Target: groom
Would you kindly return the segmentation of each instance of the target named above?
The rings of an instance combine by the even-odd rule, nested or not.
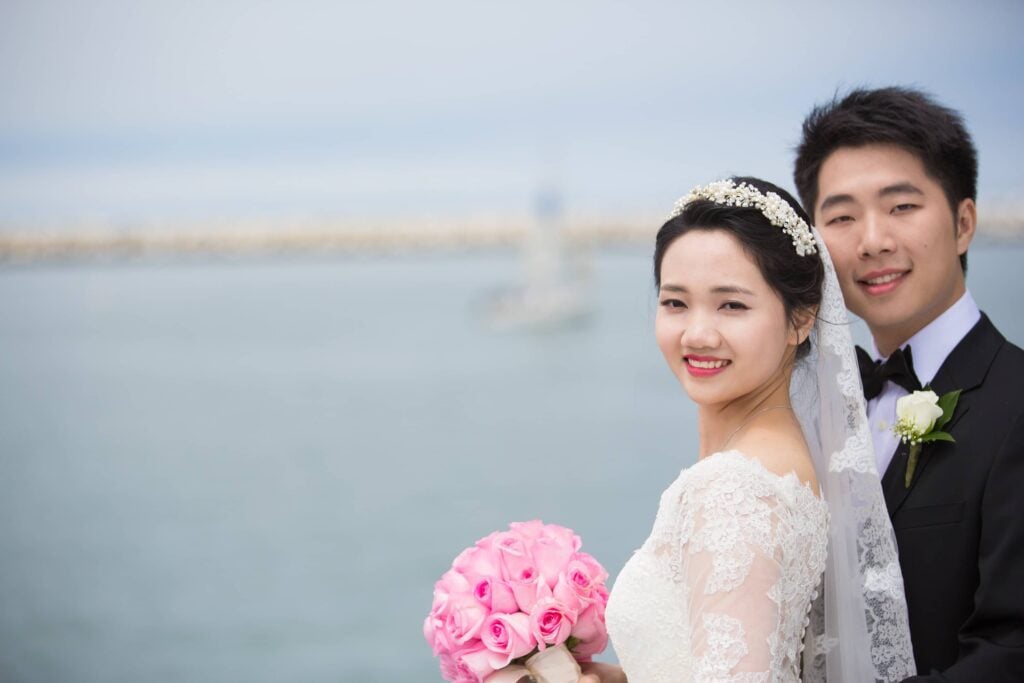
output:
[[[1024,681],[1024,366],[1024,351],[1008,342],[978,308],[966,286],[967,249],[976,231],[976,151],[960,116],[918,91],[901,88],[858,90],[813,110],[804,121],[794,172],[798,194],[830,249],[848,308],[866,322],[873,338],[873,358],[861,358],[869,421],[887,503],[897,539],[906,592],[919,681]],[[961,389],[958,404],[945,430],[956,442],[925,442],[907,487],[908,447],[899,443],[889,426],[895,422],[896,400],[924,384],[940,395]]]

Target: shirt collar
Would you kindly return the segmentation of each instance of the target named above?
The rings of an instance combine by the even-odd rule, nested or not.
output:
[[[965,291],[961,298],[940,315],[910,338],[901,348],[912,346],[914,371],[923,386],[929,384],[934,378],[945,359],[980,319],[981,313],[969,291]],[[873,355],[875,359],[882,359],[876,345],[872,339]]]

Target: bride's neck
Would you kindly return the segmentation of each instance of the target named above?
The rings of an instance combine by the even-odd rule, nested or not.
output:
[[[763,413],[767,420],[772,412],[779,412],[775,408],[790,408],[790,401],[788,387],[788,376],[784,380],[723,404],[703,405],[698,406],[698,427],[700,442],[699,457],[703,458],[726,448],[729,442],[741,432],[760,419]]]

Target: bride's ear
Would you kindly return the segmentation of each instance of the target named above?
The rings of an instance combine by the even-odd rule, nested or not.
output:
[[[811,329],[816,319],[817,306],[794,311],[791,317],[792,323],[790,336],[789,340],[792,345],[797,347],[809,337]]]

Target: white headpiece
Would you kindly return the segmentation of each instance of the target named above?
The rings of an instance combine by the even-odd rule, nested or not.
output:
[[[706,200],[727,206],[756,208],[774,225],[792,238],[795,249],[800,256],[804,256],[817,253],[814,237],[809,226],[796,212],[790,204],[774,191],[763,193],[755,187],[744,182],[737,184],[730,178],[694,188],[686,195],[677,201],[670,218],[674,218],[682,213],[686,206],[697,200]]]

